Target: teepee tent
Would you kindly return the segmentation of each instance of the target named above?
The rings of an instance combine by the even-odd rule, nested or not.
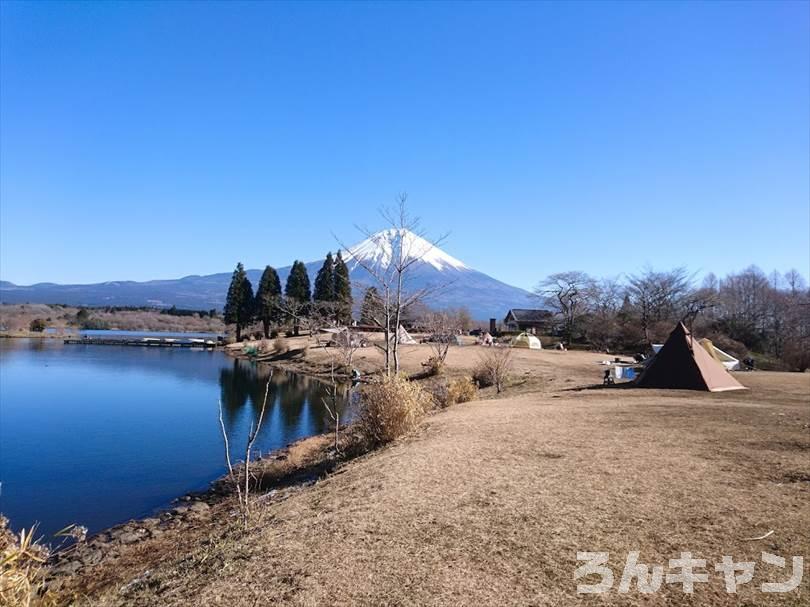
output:
[[[405,344],[409,345],[417,343],[410,335],[405,329],[402,325],[400,325],[397,332],[397,340],[399,344]]]
[[[535,336],[524,332],[513,338],[511,344],[513,348],[542,349],[542,345],[539,339]]]
[[[678,323],[658,353],[654,356],[635,384],[640,387],[678,389],[705,390],[714,392],[745,389],[735,378],[731,376],[721,363],[713,358],[699,342],[695,339],[682,323]]]
[[[729,371],[741,369],[739,360],[715,346],[712,341],[707,338],[699,339],[699,342],[713,358],[722,364]]]

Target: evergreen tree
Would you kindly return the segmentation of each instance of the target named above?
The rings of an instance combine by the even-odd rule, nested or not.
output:
[[[285,296],[290,299],[299,311],[299,314],[306,314],[308,305],[311,298],[310,283],[306,268],[303,262],[295,260],[290,271],[285,287]],[[299,318],[295,317],[293,319],[295,336],[299,334]]]
[[[378,315],[381,305],[381,300],[378,292],[376,288],[372,286],[366,289],[361,309],[361,314],[360,323],[363,325],[376,325],[378,320]]]
[[[310,280],[304,263],[300,261],[296,260],[293,264],[285,286],[285,296],[296,299],[299,303],[308,303],[311,299]]]
[[[313,301],[320,303],[331,303],[335,301],[335,264],[331,252],[328,252],[322,266],[318,272],[314,282]],[[321,310],[325,310],[327,306],[323,306]]]
[[[231,282],[228,290],[224,312],[224,322],[227,324],[236,324],[236,340],[241,341],[241,330],[247,326],[252,320],[254,299],[253,296],[252,286],[246,275],[242,262],[240,262],[233,273]]]
[[[342,257],[341,252],[338,250],[335,262],[334,278],[335,276],[335,285],[336,317],[337,322],[341,324],[347,325],[351,324],[352,318],[352,298],[350,277],[348,268]]]
[[[255,308],[257,316],[261,319],[265,338],[269,338],[269,330],[271,323],[280,321],[280,312],[279,308],[281,293],[281,287],[279,278],[275,269],[267,265],[261,277],[256,294]]]

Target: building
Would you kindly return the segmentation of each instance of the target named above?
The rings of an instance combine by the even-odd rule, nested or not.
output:
[[[523,331],[531,333],[541,333],[545,331],[549,328],[552,315],[551,311],[539,309],[510,309],[503,320],[503,325],[507,331]]]

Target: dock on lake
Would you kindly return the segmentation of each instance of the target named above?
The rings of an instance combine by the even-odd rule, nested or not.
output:
[[[64,344],[87,345],[107,345],[124,346],[157,347],[193,348],[214,349],[218,343],[212,340],[181,338],[154,338],[150,337],[138,338],[130,338],[124,337],[120,338],[108,337],[82,337],[80,338],[68,338],[64,340]]]

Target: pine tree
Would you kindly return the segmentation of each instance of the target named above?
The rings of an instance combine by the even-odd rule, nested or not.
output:
[[[306,314],[308,305],[311,298],[310,283],[305,264],[301,261],[295,260],[290,271],[285,287],[285,296],[292,301],[301,314]],[[298,336],[300,323],[298,317],[293,317],[294,334]]]
[[[304,262],[296,260],[293,264],[285,286],[285,296],[296,299],[299,303],[309,303],[311,299],[310,282]]]
[[[239,262],[233,273],[231,282],[228,290],[224,312],[224,322],[227,324],[232,324],[236,325],[236,340],[241,342],[241,330],[249,324],[252,320],[254,300],[253,295],[252,286],[246,275],[242,262]]]
[[[361,309],[361,314],[360,323],[363,325],[377,325],[379,321],[378,315],[381,305],[381,300],[378,292],[376,288],[372,286],[366,289]]]
[[[314,282],[313,301],[320,303],[331,303],[335,301],[335,264],[331,252],[328,252],[322,266],[318,272]],[[322,309],[326,309],[325,305]]]
[[[341,252],[338,250],[335,262],[334,276],[335,280],[336,321],[341,324],[346,325],[351,324],[352,318],[352,298],[350,277],[348,268],[342,257]]]
[[[256,294],[255,308],[257,316],[261,319],[265,338],[269,338],[269,330],[271,323],[280,321],[280,312],[279,308],[281,293],[281,287],[279,278],[275,269],[270,266],[266,266],[261,278]]]

